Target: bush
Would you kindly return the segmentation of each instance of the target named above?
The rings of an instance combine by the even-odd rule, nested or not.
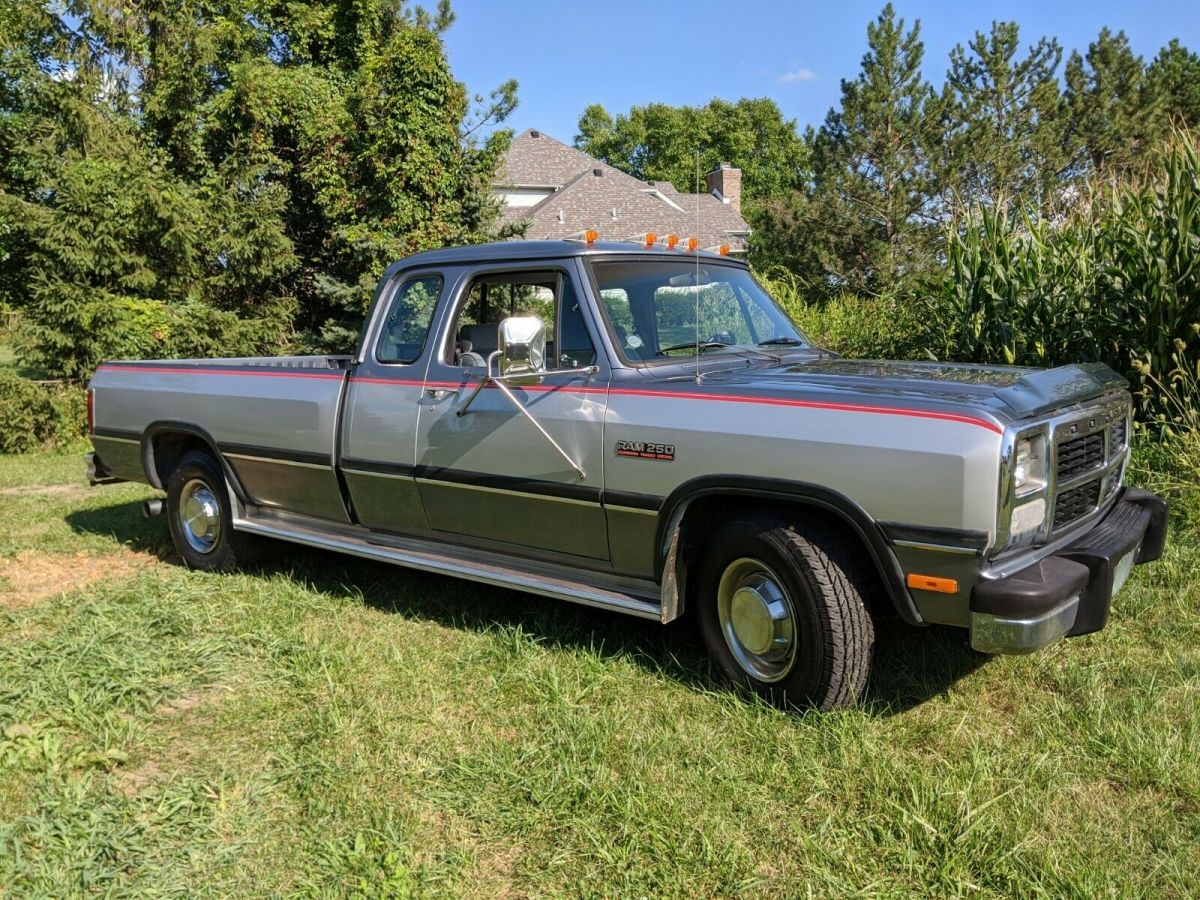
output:
[[[812,342],[849,358],[870,359],[929,359],[930,355],[926,349],[926,322],[928,318],[928,303],[917,298],[865,297],[846,293],[814,301],[807,299],[797,278],[782,270],[759,278],[764,286]]]
[[[119,296],[104,303],[103,314],[89,318],[90,330],[86,353],[77,347],[70,355],[77,365],[88,365],[73,376],[85,379],[99,362],[117,359],[164,359],[198,357],[271,355],[288,351],[294,307],[285,300],[277,300],[260,311],[260,316],[244,319],[230,311],[216,309],[202,302],[193,300],[174,304],[152,299]],[[29,318],[22,318],[16,329],[14,341],[22,361],[35,366],[41,371],[59,372],[62,368],[51,359],[58,345],[52,342],[53,335],[38,322]]]
[[[68,445],[79,439],[86,431],[86,398],[82,388],[73,384],[44,385],[24,379],[8,370],[0,369],[0,453],[18,453],[43,448]]]
[[[1170,498],[1175,518],[1200,531],[1200,403],[1200,364],[1188,366],[1176,355],[1176,367],[1163,379],[1148,371],[1143,393],[1153,397],[1153,414],[1137,424],[1131,475],[1134,480]]]

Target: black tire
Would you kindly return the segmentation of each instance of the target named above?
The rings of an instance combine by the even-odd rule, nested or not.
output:
[[[258,560],[261,555],[260,545],[255,536],[235,532],[232,525],[233,515],[226,479],[217,460],[209,452],[194,450],[184,454],[168,478],[166,511],[170,532],[176,549],[188,568],[214,572],[230,572],[238,567]],[[185,490],[190,495],[201,496],[215,504],[218,515],[212,518],[218,525],[207,530],[211,533],[211,545],[204,549],[194,533],[189,541],[189,530],[184,521]],[[207,489],[207,494],[201,494],[198,485]]]
[[[818,520],[790,524],[778,518],[746,515],[721,527],[707,542],[699,568],[695,598],[700,629],[709,654],[731,682],[755,692],[779,707],[813,707],[826,710],[853,705],[865,689],[871,666],[875,639],[874,626],[862,594],[865,583],[857,550],[845,534]],[[790,611],[787,619],[771,613],[782,605]],[[744,643],[738,637],[738,625],[750,639]],[[732,612],[736,607],[745,612],[740,618]]]

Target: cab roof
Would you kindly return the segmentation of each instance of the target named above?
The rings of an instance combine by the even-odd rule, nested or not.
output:
[[[697,256],[705,260],[747,266],[746,261],[706,251],[692,252],[684,250],[670,250],[658,246],[647,248],[638,242],[598,241],[589,245],[582,241],[560,240],[526,241],[515,240],[445,248],[419,253],[404,259],[392,266],[392,270],[416,266],[469,264],[484,262],[499,262],[529,260],[546,260],[566,257],[625,256],[642,256],[653,258],[693,259]]]

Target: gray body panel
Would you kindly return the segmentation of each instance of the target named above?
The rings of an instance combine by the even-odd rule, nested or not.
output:
[[[393,534],[545,563],[663,586],[664,611],[670,603],[670,542],[695,484],[745,479],[819,489],[864,518],[886,547],[895,571],[954,577],[962,587],[956,595],[899,590],[920,612],[909,619],[965,625],[970,588],[992,568],[1009,570],[1053,548],[1035,547],[992,559],[1002,501],[998,486],[1006,440],[1016,426],[1064,409],[1083,408],[1124,388],[1124,381],[1103,366],[1074,366],[1048,371],[1002,367],[841,360],[824,351],[802,347],[744,358],[726,355],[637,367],[621,362],[600,312],[585,257],[646,255],[627,246],[523,242],[431,252],[395,264],[381,279],[356,358],[316,357],[105,364],[94,377],[97,452],[117,477],[152,481],[143,445],[158,423],[184,423],[210,437],[239,479],[251,506],[243,522],[277,509],[353,529],[352,542]],[[558,269],[574,280],[598,355],[595,374],[552,376],[512,388],[515,396],[584,471],[582,476],[566,464],[499,390],[487,387],[459,417],[480,376],[449,364],[444,351],[455,310],[473,274],[520,268]],[[380,363],[373,352],[394,288],[406,277],[428,273],[440,275],[444,284],[423,351],[411,364]],[[670,457],[618,455],[617,441],[670,446]],[[906,539],[884,538],[887,523],[899,523]],[[705,254],[708,265],[745,265]]]

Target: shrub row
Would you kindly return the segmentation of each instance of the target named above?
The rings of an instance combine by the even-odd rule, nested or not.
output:
[[[86,400],[84,390],[79,385],[68,383],[46,384],[30,381],[8,370],[0,369],[0,453],[17,453],[42,448],[65,446],[79,440],[86,430]]]

